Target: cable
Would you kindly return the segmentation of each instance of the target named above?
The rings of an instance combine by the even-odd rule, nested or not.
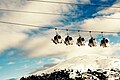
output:
[[[71,29],[59,28],[47,27],[40,26],[36,25],[28,24],[18,23],[12,22],[0,21],[0,23],[9,24],[17,25],[26,26],[35,27],[47,29],[53,29],[62,30],[67,31],[65,30],[74,31],[78,31],[79,30],[81,32],[90,32],[94,33],[92,32],[97,33],[102,33],[100,32],[107,33],[120,33],[120,32],[113,32],[101,31],[94,31],[88,30],[90,31],[86,30],[82,30],[76,29]]]
[[[9,22],[4,21],[0,21],[0,23],[8,24],[17,25],[24,26],[35,27],[39,27],[47,29],[53,29],[55,28],[49,27],[45,27],[36,25],[30,24],[17,23]]]
[[[65,15],[68,16],[66,14],[54,13],[49,13],[41,12],[37,12],[27,11],[15,10],[2,9],[0,9],[0,11],[5,11],[14,12],[18,12],[27,13],[38,14],[42,14],[55,15]],[[70,16],[71,16],[71,15],[70,14]]]
[[[60,4],[75,5],[86,5],[82,3],[77,3],[65,2],[61,2],[53,1],[49,1],[37,0],[26,0],[29,1],[41,2],[48,3],[52,3],[57,4],[55,3]],[[109,5],[105,5],[95,4],[88,4],[85,6],[93,6],[106,7],[111,7]],[[120,8],[120,6],[113,6],[110,8]]]
[[[55,13],[51,13],[41,12],[37,12],[27,11],[15,10],[2,9],[0,9],[0,13],[1,11],[5,12],[3,11],[16,12],[26,13],[39,14],[51,15],[55,16],[53,15],[57,15],[70,16],[76,16],[81,14],[72,14],[74,15],[70,14],[71,15],[67,14]],[[103,17],[97,17],[99,18],[112,19],[120,19],[120,18],[109,17],[105,17],[101,16]],[[82,17],[95,17],[93,16],[79,16]]]

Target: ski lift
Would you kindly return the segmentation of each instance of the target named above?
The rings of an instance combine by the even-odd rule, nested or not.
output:
[[[91,47],[93,47],[97,46],[95,40],[96,39],[92,37],[91,32],[92,31],[89,31],[91,39],[90,37],[88,45]]]
[[[69,36],[68,31],[68,29],[66,29],[67,33],[67,37],[65,39],[64,43],[67,45],[73,45],[73,38]]]
[[[54,42],[53,43],[57,44],[61,44],[62,43],[62,39],[60,35],[58,34],[57,29],[56,27],[55,30],[56,34],[53,39],[50,39]]]
[[[84,42],[85,40],[82,36],[81,38],[80,31],[79,29],[78,32],[79,38],[77,40],[76,44],[79,46],[84,46],[85,45]]]
[[[104,32],[101,32],[103,39],[101,40],[100,47],[101,45],[104,49],[104,47],[108,47],[107,44],[109,41],[108,39],[104,38],[103,33]]]

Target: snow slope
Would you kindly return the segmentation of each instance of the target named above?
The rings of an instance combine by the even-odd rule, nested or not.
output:
[[[93,56],[88,55],[90,56],[84,56],[86,55],[83,56],[75,57],[71,59],[64,61],[52,67],[45,70],[34,72],[36,73],[30,74],[32,75],[36,75],[37,74],[38,75],[42,73],[50,73],[55,70],[68,69],[81,70],[82,72],[87,71],[87,69],[95,70],[96,69],[107,69],[116,68],[120,69],[120,59],[114,58],[115,57],[100,56],[95,56],[97,55]]]

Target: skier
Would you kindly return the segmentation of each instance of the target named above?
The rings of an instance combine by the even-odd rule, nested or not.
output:
[[[71,40],[73,40],[71,36],[70,38],[69,34],[65,39],[64,43],[67,45],[73,45],[73,41]]]
[[[91,47],[95,47],[96,45],[95,38],[91,37],[91,39],[89,39],[89,41],[88,45]]]
[[[79,46],[84,46],[85,44],[84,43],[85,39],[80,36],[77,40],[77,43],[75,43]]]
[[[104,38],[101,40],[101,42],[100,46],[102,46],[104,47],[102,48],[107,47],[108,39]]]
[[[53,43],[57,44],[62,43],[61,36],[60,35],[56,35],[56,37],[55,35],[53,40],[52,38]]]

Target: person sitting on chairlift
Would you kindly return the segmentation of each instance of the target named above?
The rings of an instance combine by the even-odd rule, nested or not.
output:
[[[84,46],[85,44],[84,43],[85,39],[80,36],[77,40],[77,43],[75,43],[79,46]]]
[[[72,39],[73,41],[72,37],[68,36],[64,39],[66,40],[63,42],[67,45],[73,45]]]
[[[62,43],[61,36],[57,34],[58,35],[54,36],[53,40],[52,38],[53,43],[57,44]],[[60,42],[60,40],[61,40],[61,41]]]
[[[95,38],[91,37],[91,39],[89,39],[89,44],[87,44],[91,47],[95,47],[96,45]]]
[[[108,39],[104,38],[101,40],[101,42],[100,46],[102,46],[104,47],[102,48],[107,47]]]

